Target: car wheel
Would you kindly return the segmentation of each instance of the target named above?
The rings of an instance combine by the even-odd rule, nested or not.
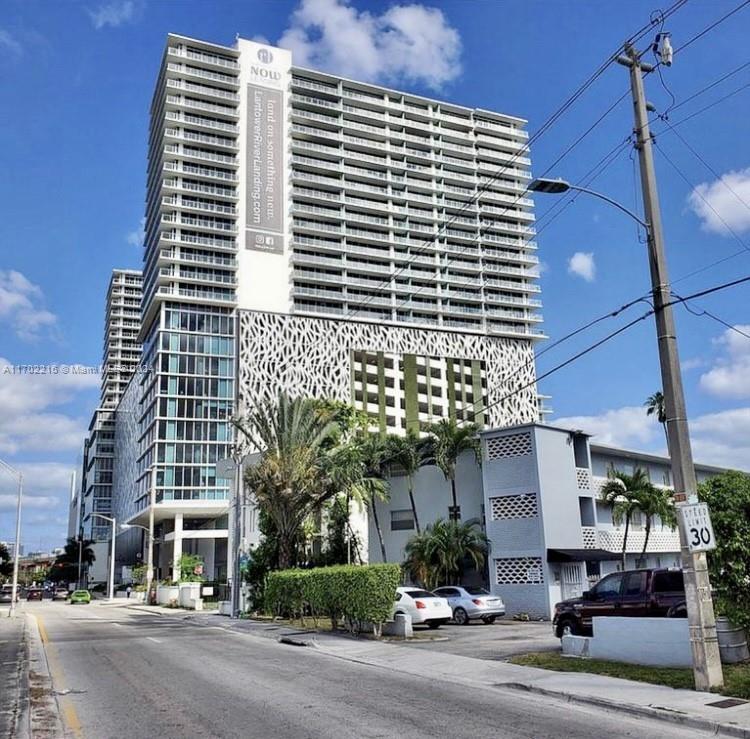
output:
[[[577,630],[573,621],[569,619],[566,619],[559,622],[557,626],[557,634],[558,638],[562,638],[564,636],[570,636],[577,635]]]
[[[672,618],[687,618],[687,610],[685,604],[681,604],[672,608],[667,614],[667,617]]]
[[[454,610],[453,617],[454,622],[459,625],[467,625],[469,622],[469,618],[467,613],[465,609],[459,607]]]
[[[496,616],[487,616],[482,618],[482,621],[486,624],[492,624],[496,621]]]

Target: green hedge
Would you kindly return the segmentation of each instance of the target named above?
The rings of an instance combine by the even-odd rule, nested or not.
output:
[[[364,623],[381,624],[389,618],[393,609],[396,589],[400,584],[402,578],[400,565],[395,564],[360,565],[342,565],[305,570],[293,569],[269,573],[266,583],[265,598],[266,608],[275,615],[304,618],[306,614],[316,619],[321,616],[329,616],[334,629],[342,617],[350,631],[360,631]]]

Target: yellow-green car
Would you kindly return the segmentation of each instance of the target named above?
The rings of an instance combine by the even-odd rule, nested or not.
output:
[[[71,593],[70,598],[70,604],[89,604],[91,600],[91,596],[89,590],[76,590]]]

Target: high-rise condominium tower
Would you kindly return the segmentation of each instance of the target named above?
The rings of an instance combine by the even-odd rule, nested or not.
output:
[[[215,461],[229,455],[232,441],[230,418],[237,408],[286,392],[346,400],[369,412],[375,428],[396,433],[447,416],[493,426],[536,420],[539,412],[534,379],[533,341],[541,336],[532,205],[525,192],[530,173],[523,119],[461,106],[294,66],[290,52],[239,38],[232,48],[169,34],[151,108],[142,319],[143,362],[154,371],[138,374],[128,387],[118,413],[118,456],[115,473],[119,515],[143,525],[152,509],[163,543],[158,565],[163,577],[185,550],[203,555],[210,576],[221,576],[225,553],[228,481],[216,478]]]
[[[95,512],[109,515],[112,508],[112,485],[115,427],[115,410],[140,360],[140,346],[138,339],[142,290],[141,272],[137,270],[115,269],[112,273],[106,297],[100,408],[94,412],[89,427],[89,432],[84,444],[79,506],[80,518],[79,524],[86,538],[105,541],[111,537],[111,529],[107,522],[91,514]]]

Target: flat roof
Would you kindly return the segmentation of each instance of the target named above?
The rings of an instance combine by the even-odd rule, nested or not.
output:
[[[403,90],[394,89],[372,82],[353,79],[331,72],[300,66],[293,64],[291,70],[321,75],[325,77],[335,78],[345,82],[381,90],[387,93],[402,95],[415,99],[452,107],[468,112],[473,112],[490,118],[495,117],[499,119],[515,123],[523,127],[528,121],[523,118],[509,114],[477,107],[471,107],[447,100],[432,98]],[[170,32],[167,37],[220,50],[233,56],[239,56],[239,50],[236,46],[229,46]],[[237,33],[235,40],[235,45],[240,40],[260,43],[271,48],[282,48],[270,43],[259,42],[254,39],[243,37]]]
[[[604,444],[589,442],[589,449],[593,452],[612,455],[670,465],[671,461],[668,456]],[[591,438],[592,434],[587,433],[583,430],[537,422],[528,422],[530,423],[519,424],[502,427],[489,428],[480,430],[480,436],[492,434],[498,432],[504,432],[534,428],[539,428],[568,433],[576,433]],[[721,473],[728,469],[741,469],[737,467],[723,467],[694,461],[694,467],[703,471]]]

